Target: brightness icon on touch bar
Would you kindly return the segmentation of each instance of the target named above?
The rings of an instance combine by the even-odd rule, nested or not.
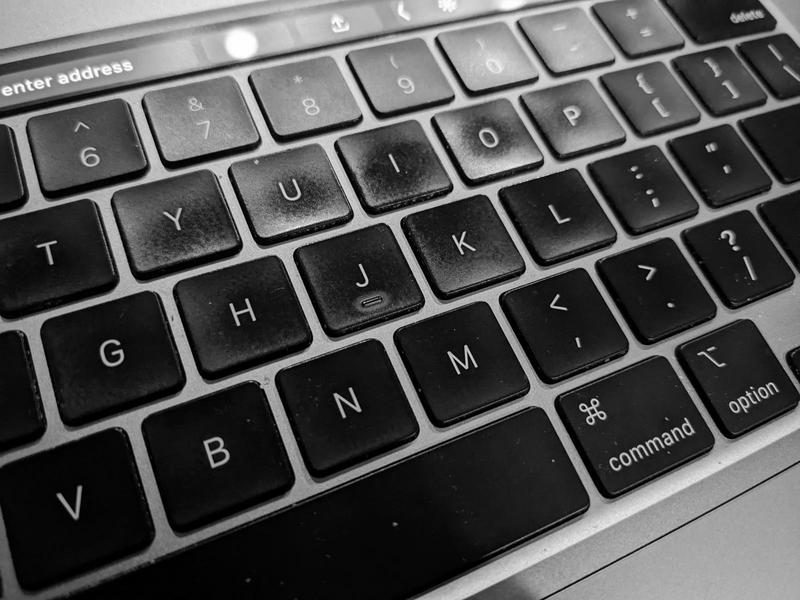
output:
[[[225,36],[224,45],[226,51],[230,57],[239,60],[245,60],[251,58],[257,54],[259,46],[257,36],[248,29],[240,28],[230,30]]]

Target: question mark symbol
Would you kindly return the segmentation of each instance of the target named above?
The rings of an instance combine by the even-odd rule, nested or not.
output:
[[[733,251],[737,252],[741,249],[736,243],[736,234],[731,230],[723,230],[720,235],[720,239],[726,241],[731,247]]]

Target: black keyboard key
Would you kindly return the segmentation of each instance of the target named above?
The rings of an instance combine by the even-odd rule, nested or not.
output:
[[[796,267],[800,270],[800,229],[797,225],[800,221],[800,193],[795,193],[761,204],[758,208],[770,228],[794,263]]]
[[[152,91],[144,95],[143,105],[152,128],[160,154],[166,165],[175,166],[198,160],[245,150],[258,145],[260,138],[238,85],[230,76],[162,90]]]
[[[617,233],[581,175],[573,169],[541,178],[535,179],[500,190],[500,197],[521,237],[536,261],[541,264],[551,265],[612,244],[616,241]]]
[[[622,0],[624,1],[603,2],[594,6],[594,12],[627,56],[637,58],[661,52],[682,48],[684,44],[683,38],[654,0]]]
[[[627,339],[586,271],[580,269],[561,274],[504,294],[502,298],[503,307],[537,372],[543,380],[549,383],[555,383],[606,363],[625,354],[629,347]]]
[[[800,348],[797,348],[789,353],[788,357],[790,366],[794,372],[796,377],[800,380]]]
[[[525,395],[530,389],[529,381],[488,305],[484,303],[477,303],[400,329],[395,335],[397,345],[431,421],[439,427],[447,426]]]
[[[674,62],[675,67],[681,73],[709,111],[715,116],[723,116],[766,104],[767,96],[740,60],[729,47],[721,47],[677,58]]]
[[[47,195],[62,195],[93,187],[139,176],[146,171],[148,164],[129,106],[122,100],[115,99],[31,118],[27,127],[32,152],[42,190]]]
[[[683,235],[688,247],[726,305],[731,308],[738,308],[791,286],[794,280],[794,274],[750,211],[741,211],[687,230]]]
[[[185,384],[185,377],[161,301],[154,292],[141,292],[137,294],[50,319],[42,327],[42,340],[61,417],[68,425],[79,425],[178,392]]]
[[[589,171],[627,230],[634,235],[640,235],[694,216],[699,212],[698,204],[659,147],[650,146],[590,164]]]
[[[410,111],[447,103],[453,100],[454,94],[427,45],[422,39],[410,39],[385,45],[361,49],[349,53],[347,58],[373,110],[380,116],[391,116]]]
[[[544,157],[509,100],[500,99],[487,103],[438,114],[434,117],[433,122],[462,177],[470,184],[477,184],[541,166]]]
[[[97,206],[90,200],[81,200],[76,202],[0,220],[0,262],[4,267],[0,272],[0,313],[5,317],[15,317],[41,310],[109,290],[115,286],[118,279]]]
[[[235,254],[240,251],[242,245],[221,188],[215,175],[209,171],[200,171],[146,184],[117,192],[113,195],[112,203],[124,246],[135,277],[143,279],[155,277]]]
[[[771,168],[780,181],[786,184],[790,184],[800,181],[800,161],[796,160],[800,152],[800,138],[795,134],[800,128],[800,105],[795,105],[746,119],[741,122],[742,127]]]
[[[731,125],[722,125],[717,127],[675,139],[670,142],[670,147],[705,201],[713,207],[721,207],[767,191],[772,187],[772,181]]]
[[[535,408],[518,413],[302,504],[199,545],[81,595],[81,600],[92,598],[141,599],[156,590],[165,597],[251,597],[287,600],[298,598],[377,598],[397,600],[417,595],[588,510],[589,498],[543,410]],[[280,540],[281,544],[268,544],[264,540]]]
[[[577,7],[556,12],[524,18],[519,21],[519,25],[549,70],[554,74],[561,75],[614,63],[615,58],[613,53],[585,12]]]
[[[294,482],[294,477],[273,418],[262,391],[256,383],[249,382],[149,416],[141,425],[167,516],[172,527],[178,531],[187,531],[276,496],[288,490]]]
[[[773,94],[780,99],[788,99],[800,96],[800,47],[787,33],[742,43],[739,48],[744,57],[765,83]]]
[[[466,90],[473,94],[479,94],[533,82],[537,79],[538,74],[532,62],[521,48],[514,35],[505,23],[492,23],[471,28],[449,31],[438,35],[437,40]]]
[[[800,395],[766,341],[751,320],[740,320],[681,346],[677,349],[677,355],[714,419],[727,438],[736,438],[795,408],[800,400]]]
[[[353,213],[325,151],[318,144],[289,150],[233,164],[230,170],[231,178],[254,237],[260,244],[269,245],[346,223],[352,219]]]
[[[3,358],[3,366],[0,372],[0,451],[37,439],[44,433],[46,426],[36,375],[33,365],[27,340],[24,334],[18,331],[7,331],[0,334],[0,354]]]
[[[665,2],[696,41],[700,43],[709,43],[774,30],[776,21],[759,0],[705,0],[701,2],[694,0],[665,0]]]
[[[382,345],[373,339],[280,371],[276,377],[276,382],[308,469],[316,476],[326,476],[379,455],[416,438],[419,429],[404,393]]]
[[[408,121],[343,137],[336,142],[336,147],[362,204],[369,213],[376,214],[446,194],[453,190],[453,186],[442,165],[419,123],[415,121]]]
[[[550,147],[558,158],[565,159],[625,143],[626,134],[593,85],[587,79],[552,88],[522,95],[522,101],[546,139]]]
[[[10,210],[21,206],[27,198],[27,189],[14,133],[10,128],[4,125],[0,125],[0,212]]]
[[[668,361],[656,356],[558,397],[556,406],[591,475],[602,494],[609,498],[617,497],[710,451],[714,443],[714,438]]]
[[[388,225],[380,224],[300,248],[295,253],[295,258],[325,331],[334,336],[341,336],[418,310],[424,305],[424,298]]]
[[[642,136],[650,136],[693,124],[700,120],[700,113],[686,93],[663,63],[651,63],[634,68],[603,75],[601,80],[637,133]]]
[[[306,320],[282,262],[276,257],[266,257],[180,281],[175,287],[175,296],[199,370],[204,377],[214,379],[303,350],[311,343],[311,334]]]
[[[615,300],[639,339],[646,344],[651,344],[712,319],[716,314],[716,306],[672,239],[663,239],[598,261],[598,269]]]
[[[402,222],[404,231],[438,297],[449,299],[519,276],[524,272],[525,266],[522,258],[488,198],[483,195],[450,203],[405,217]]]
[[[30,456],[5,466],[0,471],[0,501],[17,579],[25,590],[37,590],[134,553],[148,546],[155,535],[128,438],[121,429],[110,429],[42,453]]]
[[[251,82],[272,134],[278,139],[284,141],[358,124],[362,119],[361,112],[334,59],[330,57],[320,57],[304,61],[276,66],[256,71],[250,77]]]

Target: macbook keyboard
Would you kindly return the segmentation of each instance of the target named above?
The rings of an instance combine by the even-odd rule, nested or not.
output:
[[[799,402],[800,338],[774,340],[775,320],[797,312],[795,281],[800,260],[800,40],[756,0],[648,0],[582,1],[460,18],[455,0],[312,11],[296,18],[294,34],[322,48],[118,89],[65,104],[0,112],[0,504],[6,541],[0,544],[2,598],[22,593],[85,598],[204,597],[398,599],[420,595],[542,535],[590,518],[595,505],[620,501],[738,444],[747,433],[772,427]],[[380,20],[390,13],[406,29],[381,37]],[[3,96],[25,92],[6,85]]]

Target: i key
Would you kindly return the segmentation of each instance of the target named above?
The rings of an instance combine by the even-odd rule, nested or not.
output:
[[[740,320],[679,347],[677,355],[717,424],[727,437],[736,438],[795,408],[800,400],[800,396],[768,344],[752,321]]]
[[[781,34],[776,36],[745,42],[738,47],[748,62],[766,84],[772,93],[781,100],[789,99],[800,95],[800,48],[794,40],[787,34]]]
[[[772,181],[731,125],[722,125],[712,129],[688,135],[671,141],[670,147],[705,201],[713,207],[721,207],[767,191],[772,187]]]
[[[295,251],[295,258],[325,331],[334,336],[341,336],[366,327],[419,310],[424,305],[424,298],[389,227],[381,224],[303,247]]]
[[[683,38],[654,0],[622,0],[624,1],[605,2],[594,5],[594,11],[620,47],[630,58],[637,58],[660,52],[681,48],[685,45]]]
[[[260,138],[238,85],[230,76],[163,90],[149,92],[144,96],[143,104],[155,136],[158,147],[165,164],[175,166],[200,159],[232,153],[256,146]]]
[[[122,100],[115,99],[30,118],[27,129],[32,152],[42,190],[47,195],[63,195],[99,185],[136,177],[144,173],[148,165],[129,106]]]
[[[10,128],[4,125],[0,125],[0,212],[10,210],[21,206],[27,198],[27,190],[14,133]]]
[[[710,451],[714,443],[714,438],[668,361],[662,357],[653,357],[558,397],[556,407],[600,492],[606,497],[615,498]]]
[[[405,233],[437,295],[442,298],[452,298],[521,275],[525,269],[524,262],[488,198],[483,195],[451,203],[405,217],[402,222]]]
[[[447,426],[526,394],[530,388],[529,381],[488,305],[484,303],[477,303],[400,329],[395,335],[395,340],[431,420],[438,426]]]
[[[628,351],[628,341],[586,271],[581,269],[560,275],[508,292],[502,296],[502,304],[531,361],[542,379],[549,383],[557,382],[610,361],[623,355]]]
[[[726,305],[731,308],[738,308],[791,286],[794,280],[793,272],[750,212],[741,211],[687,230],[683,234],[688,247]]]
[[[308,469],[316,476],[325,476],[366,460],[416,438],[419,429],[404,393],[382,345],[377,340],[369,340],[281,371],[276,375],[276,382]]]
[[[716,314],[716,306],[680,251],[675,242],[670,239],[663,239],[599,261],[597,267],[612,295],[639,339],[646,344],[651,344],[712,319]]]
[[[187,531],[283,493],[293,485],[294,477],[277,429],[263,392],[256,383],[248,382],[149,416],[141,425],[170,525],[177,531]]]
[[[118,279],[97,206],[89,199],[0,220],[0,262],[4,267],[0,272],[0,315],[11,318],[24,315],[105,291],[114,287]]]
[[[185,384],[185,377],[160,298],[154,292],[141,292],[137,294],[50,319],[42,327],[42,340],[61,417],[68,425],[78,425],[178,392]]]
[[[7,465],[0,469],[0,501],[17,579],[25,590],[37,590],[131,554],[148,546],[155,534],[128,438],[121,429],[110,429]]]
[[[3,358],[3,367],[0,371],[0,451],[5,450],[38,438],[44,433],[46,425],[36,376],[27,339],[23,333],[18,331],[7,331],[0,334],[0,354]]]

